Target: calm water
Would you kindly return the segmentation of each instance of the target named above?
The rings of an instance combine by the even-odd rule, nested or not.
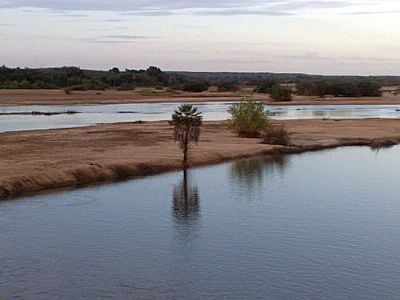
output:
[[[185,185],[182,172],[178,172],[99,187],[83,189],[52,195],[0,202],[0,299],[20,298],[31,299],[330,299],[400,299],[400,157],[400,147],[394,147],[377,152],[366,148],[347,148],[267,159],[244,160],[190,171]]]
[[[170,119],[172,113],[179,103],[162,103],[160,104],[128,104],[106,105],[80,105],[58,106],[20,106],[0,107],[0,132],[40,129],[59,128],[66,128],[84,126],[100,123],[133,122],[131,121],[153,121]],[[311,119],[334,118],[344,119],[347,118],[400,118],[400,105],[332,105],[298,106],[268,106],[273,118],[278,119]],[[205,120],[224,120],[229,117],[227,110],[231,103],[221,102],[210,102],[208,103],[194,103],[203,113]],[[47,116],[45,115],[29,115],[32,111],[46,113],[52,113],[56,112],[61,113],[69,111],[80,112],[75,114],[63,114]],[[25,115],[16,115],[16,113],[25,113]]]

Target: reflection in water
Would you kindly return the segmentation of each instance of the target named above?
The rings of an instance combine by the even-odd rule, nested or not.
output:
[[[198,189],[196,185],[192,185],[187,170],[183,170],[183,179],[180,184],[174,186],[173,195],[173,212],[178,222],[183,223],[181,222],[189,223],[192,221],[197,219],[199,212],[199,204],[200,202]]]
[[[273,176],[277,174],[283,175],[285,168],[289,161],[289,156],[281,155],[271,155],[273,156],[262,157],[255,159],[247,159],[238,161],[232,164],[231,169],[231,177],[239,184],[241,188],[244,188],[250,191],[254,188],[255,185],[261,185],[264,181],[264,176]]]

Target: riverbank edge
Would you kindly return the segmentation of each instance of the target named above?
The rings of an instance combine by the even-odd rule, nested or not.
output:
[[[93,165],[89,167],[72,169],[64,172],[63,176],[54,176],[53,180],[46,179],[42,182],[35,174],[29,177],[25,177],[19,178],[13,181],[7,181],[0,183],[0,200],[9,200],[21,197],[32,196],[59,191],[65,189],[78,188],[122,181],[148,176],[156,175],[168,172],[182,170],[182,163],[175,162],[167,164],[157,163],[142,163],[134,165],[127,164]],[[242,153],[235,155],[224,155],[222,154],[215,158],[211,158],[204,161],[193,159],[189,164],[190,168],[212,165],[243,159],[271,155],[299,154],[304,152],[317,151],[341,147],[356,146],[368,146],[375,149],[392,146],[400,144],[400,135],[399,137],[377,138],[353,138],[343,139],[326,143],[307,145],[292,145],[288,146],[272,145],[272,148],[265,149],[250,153]],[[29,188],[24,187],[20,181],[26,181],[30,182]],[[70,180],[57,180],[57,178],[70,178]]]
[[[293,95],[292,101],[284,102],[273,101],[268,94],[255,93],[251,91],[233,92],[205,92],[199,93],[181,92],[173,94],[157,93],[149,95],[144,95],[139,91],[118,91],[114,90],[96,91],[75,91],[71,94],[66,94],[62,89],[54,90],[0,90],[0,107],[19,106],[30,106],[47,105],[51,106],[74,105],[98,105],[121,104],[149,104],[172,103],[182,103],[186,102],[195,103],[220,102],[237,102],[242,100],[246,96],[253,95],[256,100],[264,102],[269,105],[278,105],[282,106],[295,105],[303,106],[316,105],[400,105],[400,95],[396,96],[390,93],[386,93],[381,97],[339,97],[327,96],[323,98],[315,96],[307,96]]]

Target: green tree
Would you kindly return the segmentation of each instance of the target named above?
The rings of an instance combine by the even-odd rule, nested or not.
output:
[[[273,100],[278,101],[291,101],[292,98],[291,91],[289,88],[283,87],[279,85],[274,85],[271,89],[270,95]]]
[[[188,157],[189,145],[191,142],[198,143],[200,135],[200,129],[202,122],[202,117],[201,112],[198,112],[198,109],[192,105],[181,105],[175,111],[172,116],[172,124],[174,127],[174,138],[175,142],[179,142],[181,148],[183,152],[183,167],[185,170],[188,166]]]
[[[183,90],[185,91],[194,92],[202,92],[207,90],[208,89],[208,85],[205,82],[197,80],[193,80],[195,81],[190,81],[186,82],[183,86]]]
[[[381,86],[378,82],[374,81],[363,81],[357,84],[360,90],[361,95],[367,97],[378,97],[382,96],[381,87]]]
[[[239,136],[248,137],[258,137],[264,129],[268,122],[268,112],[265,108],[265,104],[255,101],[253,97],[249,96],[242,101],[238,103],[233,104],[228,110],[231,116],[229,120],[230,125],[235,131]]]
[[[276,81],[268,79],[267,79],[258,84],[254,91],[258,93],[265,93],[267,94],[271,92],[271,88],[275,85],[277,84]]]

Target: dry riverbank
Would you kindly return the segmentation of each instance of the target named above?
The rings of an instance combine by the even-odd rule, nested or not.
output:
[[[0,134],[0,192],[3,197],[33,193],[52,189],[70,187],[99,182],[118,180],[136,176],[148,175],[181,168],[181,153],[179,147],[171,141],[172,129],[166,122],[149,122],[147,123],[129,123],[91,126],[82,128],[4,133]],[[370,119],[368,120],[300,120],[284,122],[292,134],[292,146],[288,147],[261,144],[261,139],[238,138],[227,128],[225,122],[206,122],[203,127],[200,144],[191,149],[191,165],[196,166],[216,163],[234,159],[266,154],[293,153],[347,145],[371,145],[394,144],[400,142],[400,120],[386,120]]]
[[[68,95],[62,90],[0,90],[0,106],[31,105],[45,105],[108,104],[140,103],[195,102],[237,101],[239,101],[245,96],[251,93],[251,89],[244,89],[237,93],[229,92],[210,92],[194,93],[184,92],[174,93],[162,91],[141,89],[133,91],[117,91],[113,90],[99,91],[75,91]],[[291,102],[273,102],[268,95],[262,94],[254,94],[256,100],[263,101],[276,105],[317,105],[340,104],[338,105],[353,104],[365,105],[372,104],[396,104],[400,105],[400,95],[396,96],[386,91],[382,97],[344,98],[326,97],[322,99],[317,97],[295,96]]]

